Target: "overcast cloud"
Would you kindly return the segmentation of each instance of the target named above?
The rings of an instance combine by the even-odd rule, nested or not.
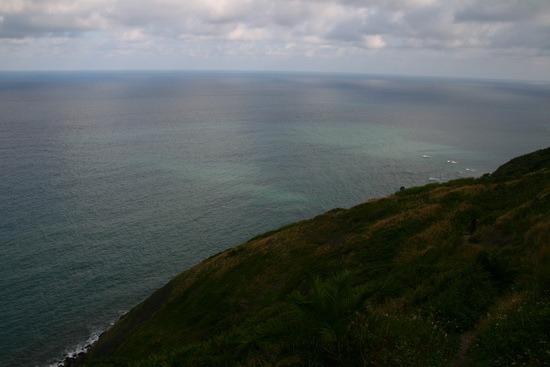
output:
[[[280,0],[276,1],[260,0],[1,0],[0,5],[0,69],[215,69],[318,70],[342,72],[351,72],[502,77],[550,80],[550,0]]]

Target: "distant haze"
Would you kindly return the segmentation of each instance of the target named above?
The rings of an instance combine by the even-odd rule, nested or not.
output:
[[[96,70],[100,69],[203,70],[267,70],[347,72],[543,80],[550,81],[550,0],[277,0],[28,0],[1,0],[0,5],[0,70]]]

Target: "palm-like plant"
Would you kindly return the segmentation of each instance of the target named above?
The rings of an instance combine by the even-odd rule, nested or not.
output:
[[[302,359],[307,359],[310,364],[333,365],[363,365],[360,358],[364,353],[365,345],[364,341],[367,328],[367,310],[365,306],[366,301],[377,290],[364,287],[352,287],[351,281],[353,274],[349,272],[340,272],[323,279],[317,276],[314,280],[310,292],[305,295],[295,295],[289,300],[298,307],[301,316],[298,320],[289,339],[286,344]]]

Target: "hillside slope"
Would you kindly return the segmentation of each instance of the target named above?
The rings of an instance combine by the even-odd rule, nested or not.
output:
[[[347,210],[335,209],[310,220],[302,221],[256,237],[244,244],[214,256],[183,272],[122,318],[95,343],[83,362],[88,366],[373,366],[541,366],[549,359],[548,333],[543,325],[550,315],[548,303],[550,216],[550,152],[549,148],[517,158],[502,166],[492,175],[406,189],[384,198],[372,200]],[[477,217],[477,229],[471,234],[471,216]]]

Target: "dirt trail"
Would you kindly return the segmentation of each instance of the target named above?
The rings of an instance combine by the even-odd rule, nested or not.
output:
[[[471,343],[476,332],[472,330],[461,334],[461,343],[460,348],[457,354],[454,359],[451,363],[450,367],[469,367],[470,365],[467,359],[467,353]]]
[[[473,340],[475,336],[477,328],[473,330],[465,331],[460,335],[461,341],[460,348],[452,362],[451,361],[450,367],[470,367],[467,357],[468,351]],[[463,235],[465,245],[483,249],[486,248],[495,247],[495,243],[487,240],[487,236],[481,236],[481,238],[472,238],[472,235],[468,234]]]

